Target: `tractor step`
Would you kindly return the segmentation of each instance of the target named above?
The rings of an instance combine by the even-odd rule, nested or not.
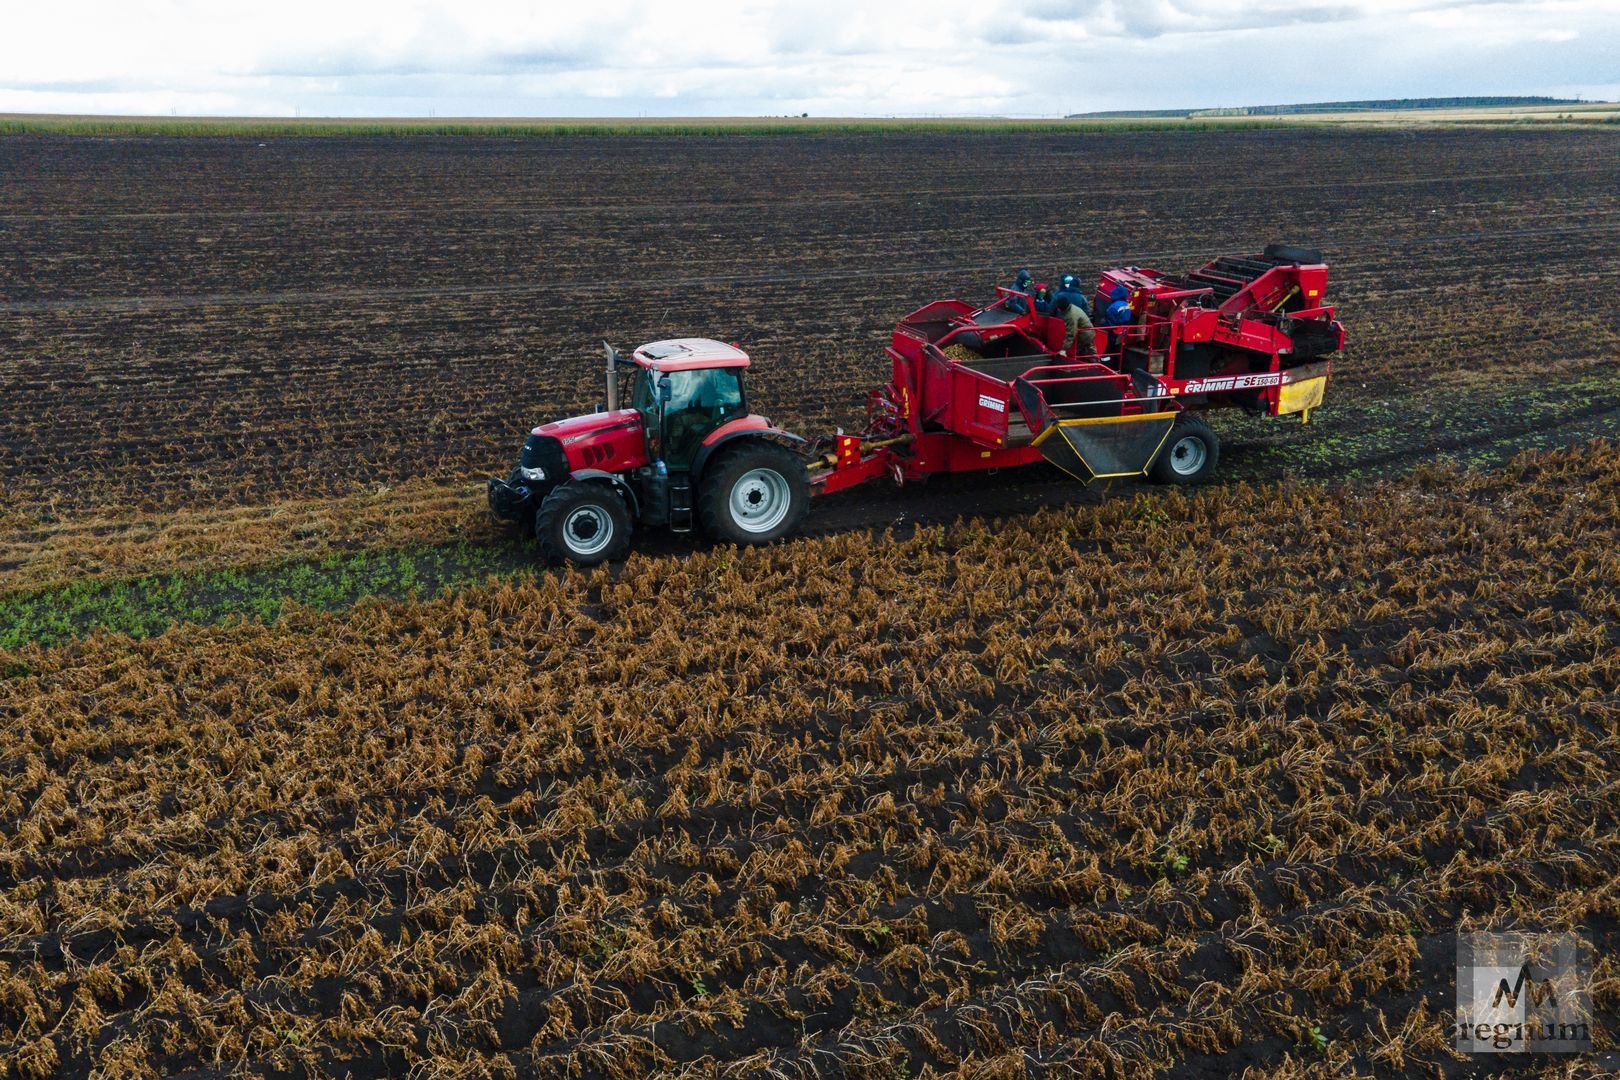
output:
[[[669,483],[670,509],[669,528],[673,533],[690,533],[694,527],[694,512],[690,480],[684,476],[677,477],[671,476]]]

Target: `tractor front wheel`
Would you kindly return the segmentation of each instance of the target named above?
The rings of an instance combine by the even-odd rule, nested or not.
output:
[[[777,444],[751,438],[725,450],[704,472],[698,502],[699,515],[704,531],[714,539],[739,544],[761,544],[780,538],[796,529],[809,509],[809,480],[802,460],[790,450]]]
[[[546,496],[536,513],[534,525],[536,538],[547,558],[555,562],[566,561],[585,566],[593,566],[609,560],[621,558],[628,551],[632,527],[628,510],[622,497],[606,483],[570,481],[558,486]]]
[[[1185,485],[1202,482],[1212,474],[1218,463],[1220,454],[1219,442],[1214,432],[1202,418],[1184,412],[1175,422],[1165,443],[1150,469],[1150,479],[1161,484]]]

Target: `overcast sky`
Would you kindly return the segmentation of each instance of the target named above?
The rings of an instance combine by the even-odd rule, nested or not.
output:
[[[494,0],[107,0],[4,0],[0,38],[0,112],[318,116],[956,115],[1046,116],[1105,109],[1216,106],[1395,97],[1514,94],[1620,99],[1620,0],[1021,0],[821,0],[798,2],[588,0],[529,2]]]

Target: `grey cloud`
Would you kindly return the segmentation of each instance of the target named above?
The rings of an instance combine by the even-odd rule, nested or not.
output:
[[[1100,12],[1107,4],[1108,0],[1033,0],[1033,2],[1020,5],[1016,10],[1036,19],[1052,21],[1072,22],[1089,20]]]
[[[989,44],[998,45],[1021,45],[1050,40],[1052,35],[1049,28],[1043,28],[1029,20],[1009,18],[1005,21],[997,21],[981,33],[981,40]]]
[[[1082,26],[1087,37],[1150,40],[1172,35],[1190,35],[1260,29],[1276,29],[1292,25],[1347,21],[1361,17],[1361,11],[1351,4],[1293,3],[1277,0],[1217,5],[1207,0],[1086,0],[1080,4],[1043,0],[1033,5],[1007,9],[1004,14],[997,14],[977,33],[980,40],[989,45],[1023,46],[1051,40],[1067,46],[1075,37],[1062,31]]]
[[[12,81],[1,84],[7,89],[31,92],[77,93],[89,94],[133,92],[152,89],[151,80],[116,77],[112,78],[81,80],[54,80]]]
[[[1196,0],[1160,0],[1156,2],[1115,4],[1111,6],[1126,37],[1154,38],[1177,33],[1203,33],[1258,29],[1274,29],[1296,24],[1346,21],[1360,18],[1363,13],[1354,6],[1342,4],[1299,4],[1267,0],[1235,6],[1218,6]]]
[[[1367,15],[1368,0],[1036,0],[911,13],[824,0],[814,8],[792,5],[760,10],[724,37],[698,19],[655,40],[642,19],[598,20],[570,33],[549,28],[487,44],[465,29],[428,15],[419,30],[389,49],[363,42],[322,45],[313,31],[287,35],[279,49],[231,71],[202,54],[172,69],[121,68],[123,74],[49,81],[50,66],[32,71],[33,81],[4,89],[71,99],[169,92],[182,101],[198,92],[236,103],[234,112],[302,109],[326,114],[599,115],[811,112],[846,115],[1013,113],[1051,115],[1114,108],[1204,107],[1302,101],[1483,93],[1543,93],[1574,84],[1598,89],[1619,82],[1620,30],[1598,0],[1567,0],[1570,11],[1548,16],[1534,0],[1416,0],[1410,9]],[[1494,29],[1494,34],[1434,33],[1430,10],[1466,12],[1449,22]],[[1558,44],[1528,40],[1510,28],[1566,30],[1579,38]]]
[[[812,56],[832,56],[847,57],[880,53],[892,48],[892,43],[875,39],[841,17],[831,16],[819,11],[786,8],[774,17],[767,33],[769,54],[795,57]]]
[[[243,70],[238,74],[272,77],[353,77],[357,76],[402,77],[437,75],[520,74],[578,70],[600,63],[609,57],[612,48],[606,41],[564,48],[473,53],[437,61],[419,57],[381,57],[361,53],[327,54],[320,53],[276,58]]]

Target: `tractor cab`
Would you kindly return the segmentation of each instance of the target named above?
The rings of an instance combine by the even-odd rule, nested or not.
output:
[[[647,457],[650,462],[662,461],[668,473],[689,472],[708,437],[732,422],[748,416],[742,373],[751,361],[740,348],[707,339],[678,339],[652,343],[636,349],[629,365],[615,358],[615,374],[609,378],[631,378],[626,397],[630,407],[637,413],[647,440]]]

